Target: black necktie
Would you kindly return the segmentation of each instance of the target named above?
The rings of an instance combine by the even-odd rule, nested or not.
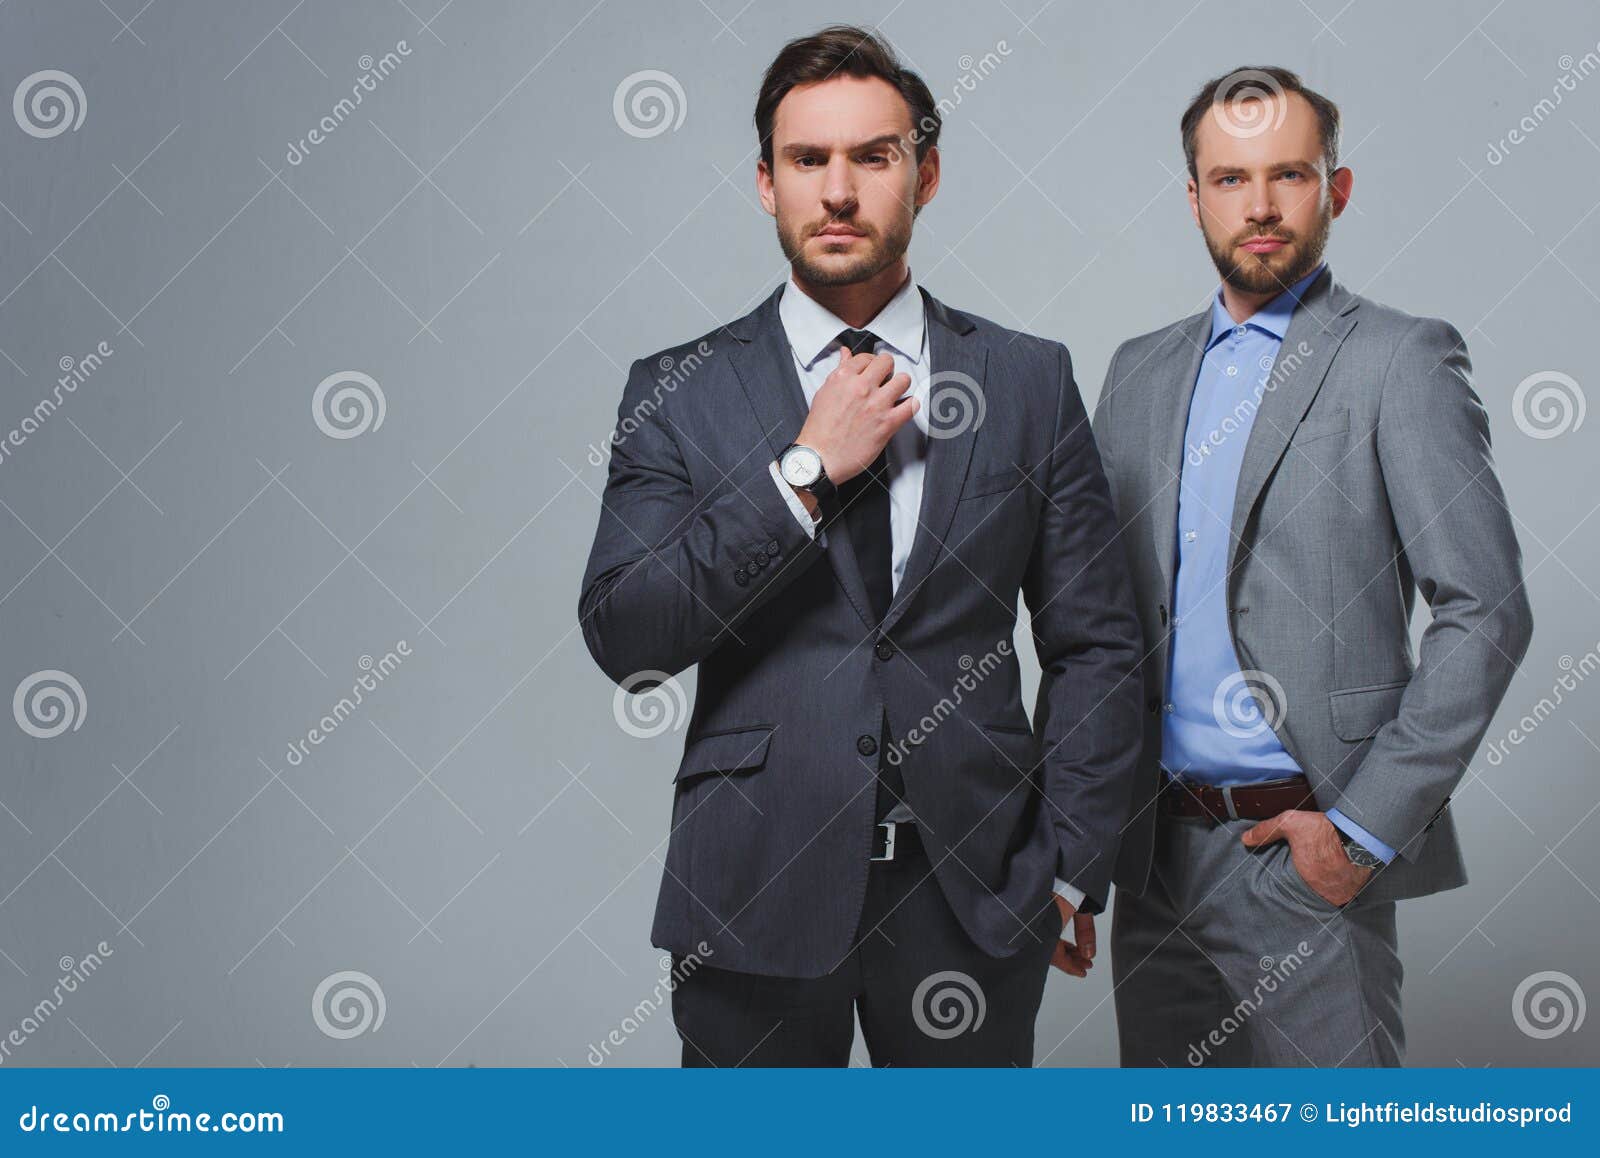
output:
[[[867,468],[838,487],[844,517],[876,620],[881,621],[892,599],[892,546],[887,455],[887,446]],[[881,721],[876,792],[876,819],[882,821],[905,795],[904,781],[898,761],[889,761],[891,734],[886,712]],[[870,331],[846,329],[837,338],[853,354],[874,353],[878,337]]]
[[[887,446],[864,471],[839,486],[839,499],[860,570],[871,601],[875,620],[882,620],[892,598],[892,551],[887,451]],[[878,337],[870,331],[846,329],[837,338],[852,354],[873,353]]]

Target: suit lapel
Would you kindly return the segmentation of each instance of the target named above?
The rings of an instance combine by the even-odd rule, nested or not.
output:
[[[1185,457],[1185,436],[1192,397],[1210,333],[1210,307],[1176,326],[1167,338],[1164,361],[1153,373],[1164,386],[1152,406],[1151,446],[1155,449],[1151,507],[1157,552],[1167,594],[1173,590],[1180,477]]]
[[[796,439],[808,414],[808,407],[777,305],[783,290],[781,286],[758,309],[727,328],[740,344],[733,349],[731,361],[759,421],[772,456],[776,457]],[[825,554],[838,580],[865,626],[873,626],[869,598],[845,524],[841,518],[826,528],[827,545]]]
[[[929,422],[928,446],[920,508],[913,540],[904,573],[878,631],[886,635],[902,616],[936,562],[951,525],[983,415],[992,398],[988,397],[985,381],[987,350],[975,327],[966,317],[954,313],[922,288],[927,323],[930,365],[929,393],[925,413]]]
[[[1359,300],[1334,282],[1326,270],[1306,291],[1293,314],[1254,419],[1241,466],[1232,515],[1230,575],[1237,566],[1244,530],[1271,474],[1282,457],[1294,431],[1315,398],[1335,354],[1355,322],[1353,314]]]

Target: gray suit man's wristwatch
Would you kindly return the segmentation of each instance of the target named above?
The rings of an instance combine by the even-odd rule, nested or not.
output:
[[[1382,858],[1367,849],[1357,841],[1350,837],[1341,833],[1342,844],[1347,856],[1354,865],[1361,867],[1376,868],[1380,867],[1385,863]]]

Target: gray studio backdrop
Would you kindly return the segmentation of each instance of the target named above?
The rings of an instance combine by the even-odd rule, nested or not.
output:
[[[1401,908],[1411,1062],[1446,1065],[1595,1063],[1600,1033],[1582,995],[1600,996],[1600,626],[1595,475],[1600,301],[1600,15],[1591,3],[1178,2],[1151,4],[672,2],[12,0],[1,8],[0,213],[0,696],[13,707],[0,730],[0,1064],[673,1065],[678,1049],[648,932],[685,712],[660,725],[618,709],[575,624],[578,584],[605,476],[604,453],[628,363],[745,312],[787,274],[754,193],[751,106],[760,72],[783,40],[839,19],[880,26],[948,105],[942,191],[918,223],[911,264],[918,279],[955,306],[1069,343],[1091,406],[1115,343],[1198,309],[1216,282],[1184,204],[1176,116],[1202,78],[1241,64],[1287,64],[1342,103],[1356,201],[1335,229],[1330,261],[1346,284],[1407,310],[1449,318],[1466,334],[1524,550],[1538,629],[1532,650],[1457,798],[1472,884]],[[1044,1065],[1115,1063],[1108,967],[1087,981],[1051,976],[1037,1036]],[[1036,671],[1025,624],[1019,634],[1030,703]]]

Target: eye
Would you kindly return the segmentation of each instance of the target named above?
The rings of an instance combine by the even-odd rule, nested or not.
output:
[[[813,167],[814,162],[820,163],[820,158],[814,155],[804,155],[796,159],[797,166],[803,168]]]
[[[1302,172],[1298,170],[1285,170],[1280,175],[1284,180],[1296,181],[1300,180],[1303,176]]]
[[[1231,187],[1230,183],[1239,182],[1239,178],[1235,175],[1226,175],[1218,179],[1218,184],[1224,187]]]
[[[880,164],[887,163],[888,159],[887,155],[882,153],[873,153],[862,157],[863,162],[869,164]]]

